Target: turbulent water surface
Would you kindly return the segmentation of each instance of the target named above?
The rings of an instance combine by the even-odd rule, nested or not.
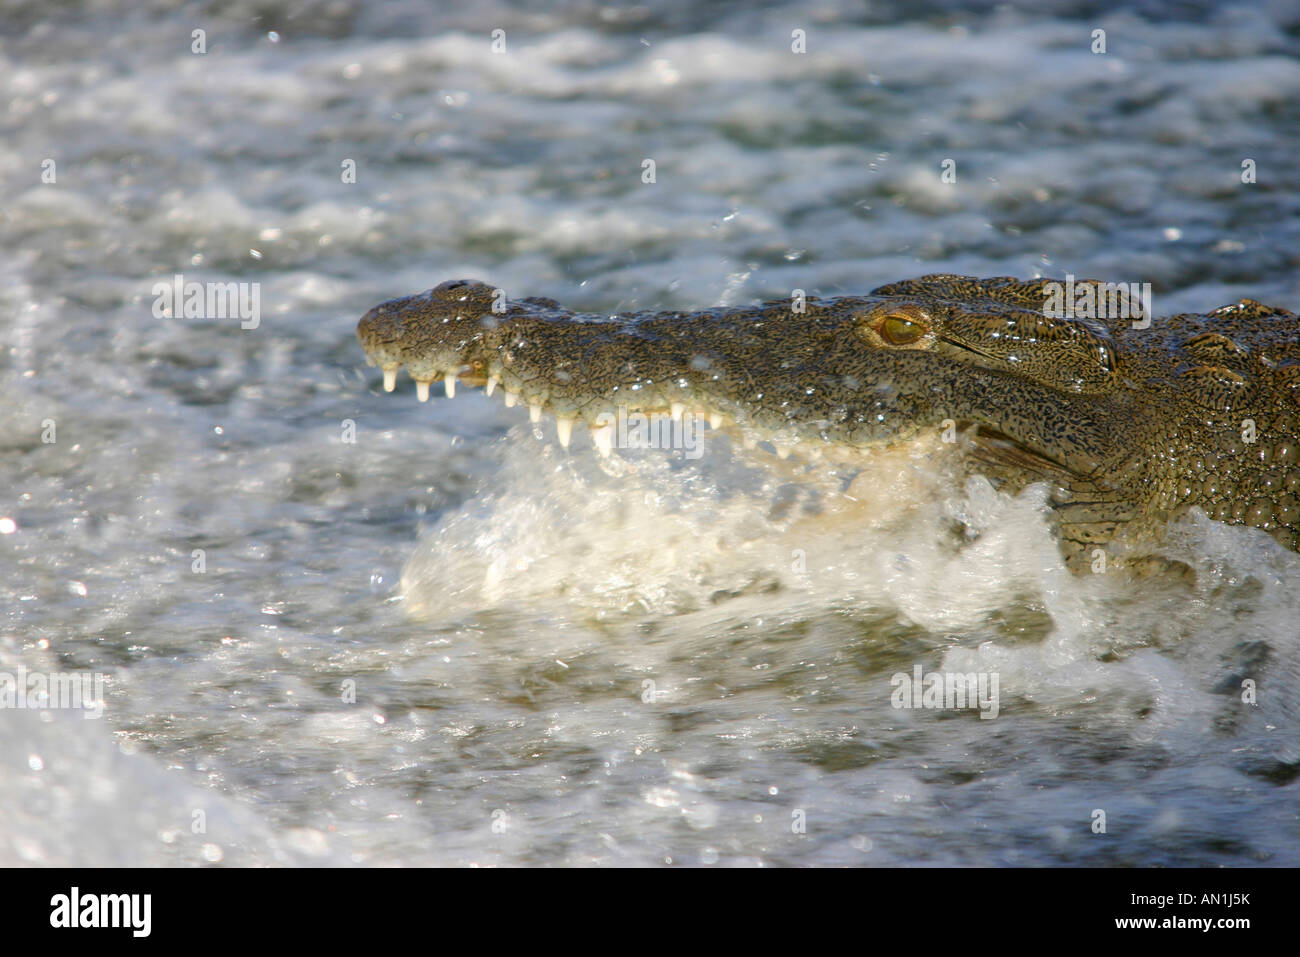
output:
[[[943,2],[665,5],[361,3],[1,3],[0,7],[0,310],[6,330],[0,376],[0,672],[103,674],[105,709],[98,721],[73,708],[0,710],[0,864],[1300,864],[1300,561],[1262,533],[1192,520],[1174,534],[1173,551],[1198,571],[1194,585],[1068,574],[1045,526],[1041,489],[1011,499],[980,481],[955,485],[919,450],[886,465],[866,498],[844,499],[847,472],[782,460],[707,432],[702,456],[629,448],[602,464],[584,436],[562,451],[551,427],[476,391],[419,405],[407,378],[387,397],[352,336],[357,317],[376,302],[465,276],[592,311],[741,304],[801,289],[832,296],[930,272],[1151,281],[1157,314],[1212,308],[1246,296],[1300,310],[1300,204],[1293,188],[1300,116],[1300,19],[1290,3],[1239,5],[1208,13],[1152,1],[1111,13],[1088,1],[1006,4],[970,12]],[[996,674],[999,713],[893,708],[891,676],[914,670]],[[261,322],[155,314],[155,282],[184,279],[259,283]]]

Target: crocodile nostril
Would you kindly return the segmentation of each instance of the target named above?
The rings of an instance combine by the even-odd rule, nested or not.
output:
[[[476,286],[482,285],[474,280],[466,280],[462,279],[446,281],[431,289],[427,294],[430,298],[437,297],[447,299],[461,299],[468,293],[472,292]]]

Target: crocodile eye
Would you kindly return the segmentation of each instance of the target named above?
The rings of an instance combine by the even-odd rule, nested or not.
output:
[[[925,335],[927,330],[925,326],[904,316],[895,314],[886,316],[881,322],[879,328],[880,335],[888,342],[893,345],[905,345],[913,343]]]

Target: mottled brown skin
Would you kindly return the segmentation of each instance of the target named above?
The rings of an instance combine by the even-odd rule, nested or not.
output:
[[[422,384],[451,375],[474,385],[488,382],[561,419],[594,423],[602,411],[683,409],[719,415],[786,452],[827,446],[864,448],[899,443],[925,429],[957,427],[969,436],[967,467],[1013,493],[1030,482],[1048,482],[1063,549],[1073,568],[1086,567],[1098,546],[1157,539],[1162,526],[1195,505],[1224,523],[1255,525],[1294,551],[1300,529],[1300,333],[1295,314],[1247,299],[1205,314],[1177,314],[1135,329],[1131,320],[1061,319],[1044,316],[1045,281],[934,275],[882,286],[866,296],[808,300],[802,312],[787,301],[695,312],[636,313],[609,317],[575,315],[548,299],[494,300],[494,289],[476,281],[449,281],[425,293],[380,304],[363,317],[356,332],[370,362],[392,375],[402,365]]]

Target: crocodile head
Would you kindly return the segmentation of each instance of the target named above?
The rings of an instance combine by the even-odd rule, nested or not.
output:
[[[574,314],[546,298],[507,299],[500,291],[474,280],[448,281],[422,294],[380,304],[363,317],[356,332],[371,365],[381,366],[389,391],[405,366],[425,400],[431,382],[442,380],[451,395],[458,381],[503,390],[507,404],[528,403],[535,422],[544,412],[555,416],[560,441],[567,446],[575,422],[591,426],[596,447],[607,454],[616,412],[696,414],[737,426],[748,440],[770,441],[781,454],[829,448],[849,452],[905,443],[924,432],[962,435],[968,468],[1013,491],[1031,482],[1048,481],[1068,558],[1110,540],[1134,518],[1165,518],[1198,503],[1215,517],[1257,524],[1294,548],[1295,425],[1259,398],[1276,390],[1277,358],[1248,348],[1270,341],[1261,321],[1295,316],[1247,301],[1206,316],[1179,316],[1168,326],[1135,330],[1130,322],[1051,317],[1045,313],[1046,281],[935,275],[883,286],[866,296],[769,302],[752,307],[599,316]],[[1273,442],[1252,450],[1239,437],[1240,423],[1254,409]],[[1233,317],[1244,321],[1242,343],[1206,330],[1225,327]],[[1259,491],[1271,464],[1272,469],[1270,491]]]

